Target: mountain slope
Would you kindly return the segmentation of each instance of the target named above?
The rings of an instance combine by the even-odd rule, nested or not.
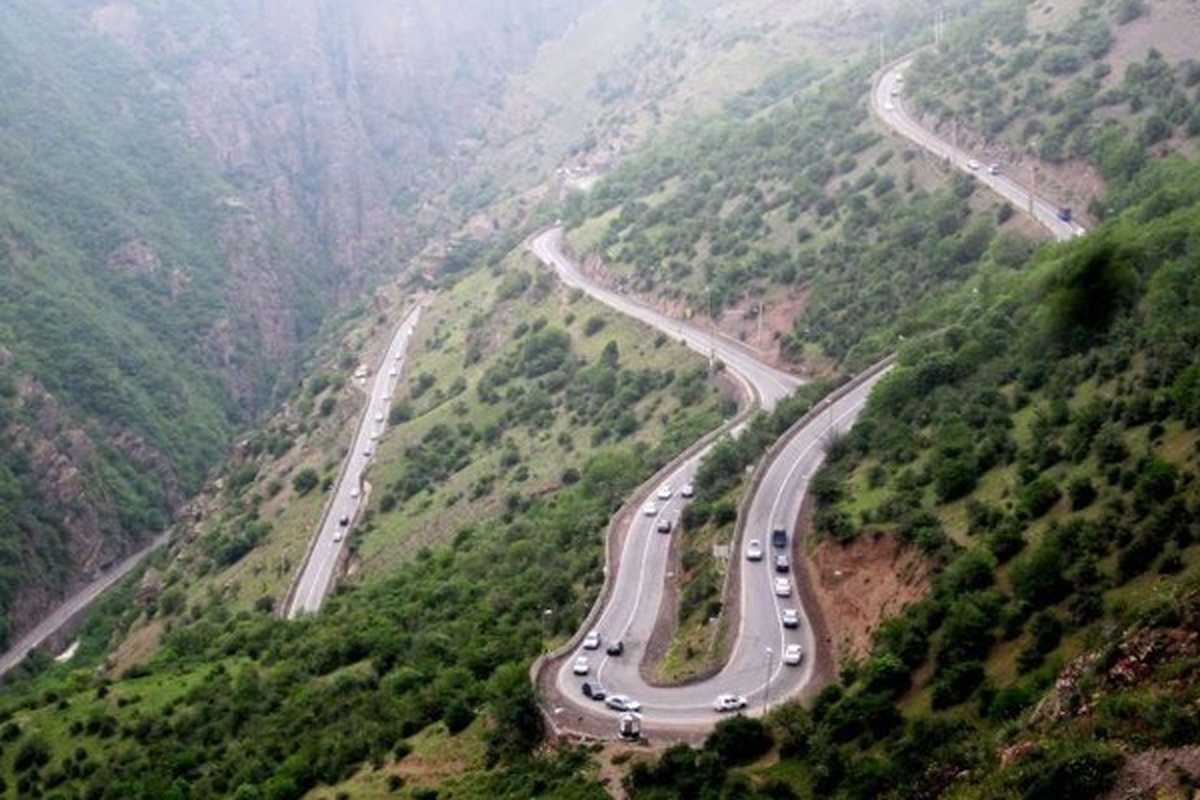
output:
[[[0,545],[10,556],[0,577],[0,633],[25,627],[69,587],[161,531],[225,456],[230,433],[257,417],[284,393],[327,316],[359,300],[364,288],[392,269],[392,255],[420,245],[419,197],[440,174],[442,154],[540,40],[566,25],[579,2],[490,3],[471,15],[441,3],[414,4],[399,16],[386,4],[307,2],[281,13],[261,4],[50,2],[15,1],[0,10],[0,297],[0,318],[5,490],[14,511],[0,522]]]
[[[1157,759],[1153,748],[1194,748],[1196,524],[1196,211],[1200,182],[1193,165],[1150,159],[1112,194],[1114,224],[1090,240],[1037,249],[1013,214],[935,163],[883,140],[862,113],[867,67],[857,64],[813,90],[803,74],[726,119],[688,126],[682,166],[662,144],[565,208],[580,242],[601,250],[616,281],[692,313],[722,309],[748,333],[753,304],[792,291],[821,293],[780,339],[782,354],[828,368],[903,344],[900,372],[880,397],[876,419],[834,450],[836,469],[814,482],[828,539],[900,541],[935,573],[930,597],[880,625],[874,647],[808,710],[785,704],[766,724],[739,718],[721,726],[702,752],[679,747],[629,770],[631,796],[1092,797],[1114,783],[1127,753]],[[642,441],[584,458],[575,451],[579,422],[600,420],[583,439],[607,441],[631,425],[651,441],[697,387],[693,371],[674,373],[672,392],[652,396],[629,418],[584,388],[665,382],[666,367],[626,375],[631,350],[655,360],[671,356],[665,341],[606,347],[608,321],[512,261],[456,249],[441,277],[453,284],[424,348],[396,421],[418,418],[379,475],[379,495],[357,551],[395,575],[348,588],[324,617],[287,627],[270,618],[263,586],[281,567],[278,527],[298,541],[320,499],[295,466],[327,479],[337,458],[291,446],[312,433],[336,443],[335,423],[317,416],[348,414],[336,373],[312,377],[278,426],[249,441],[224,486],[228,512],[179,560],[144,582],[142,603],[126,614],[152,620],[161,646],[113,680],[63,666],[18,686],[5,710],[3,768],[22,794],[61,787],[127,796],[187,793],[299,796],[321,783],[364,793],[503,797],[600,795],[587,752],[567,747],[537,758],[541,731],[525,667],[541,647],[573,632],[599,577],[598,530],[631,483],[665,453]],[[383,301],[325,362],[348,372],[387,320]],[[736,488],[720,501],[722,525],[736,517]],[[484,521],[457,526],[466,505]],[[776,743],[780,756],[753,763]]]

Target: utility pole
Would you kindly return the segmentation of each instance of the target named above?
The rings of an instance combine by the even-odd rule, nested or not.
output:
[[[1036,163],[1030,165],[1030,186],[1028,198],[1028,213],[1036,218],[1034,211],[1035,194],[1036,190],[1037,170]]]
[[[767,668],[766,681],[764,685],[764,718],[769,711],[770,698],[769,694],[770,688],[770,681],[772,670],[772,664],[773,652],[772,648],[766,647],[767,663]]]
[[[711,286],[707,283],[705,287],[706,295],[707,311],[710,324],[710,352],[709,356],[710,366],[710,373],[715,367],[715,341],[716,337],[715,328],[715,320],[712,313]]]
[[[758,308],[758,348],[761,350],[763,346],[764,303],[760,300]]]

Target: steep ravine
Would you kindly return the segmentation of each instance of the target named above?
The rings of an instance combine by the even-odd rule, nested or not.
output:
[[[0,9],[0,70],[7,88],[0,96],[0,285],[4,392],[0,400],[0,483],[8,509],[27,509],[0,530],[0,634],[22,632],[96,570],[135,550],[166,524],[220,462],[231,433],[253,422],[289,393],[302,360],[328,316],[352,305],[431,235],[455,222],[424,204],[423,195],[459,171],[455,148],[498,100],[508,74],[523,65],[544,39],[558,35],[590,0],[417,0],[400,5],[384,0],[305,0],[301,2],[21,0]]]

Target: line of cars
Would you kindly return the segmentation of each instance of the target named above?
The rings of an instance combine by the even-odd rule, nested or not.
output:
[[[620,712],[639,712],[642,707],[639,702],[625,694],[610,694],[598,680],[589,679],[582,682],[581,689],[584,696],[592,700],[605,703],[607,707]],[[790,559],[785,551],[774,555],[774,569],[778,574],[774,581],[774,591],[777,596],[790,597],[792,592],[791,580],[786,576],[790,571]],[[744,696],[734,693],[721,693],[713,702],[714,713],[743,712],[748,706],[748,701]],[[803,660],[803,646],[798,643],[787,643],[782,654],[783,665],[798,666]],[[799,611],[794,608],[784,608],[781,613],[781,624],[786,629],[799,629],[801,622]],[[598,651],[604,642],[599,630],[591,630],[585,635],[582,645],[583,650]],[[786,551],[788,547],[788,535],[786,529],[774,528],[771,535],[772,549]],[[572,668],[575,675],[585,677],[592,671],[588,655],[580,653],[576,658]],[[751,561],[761,561],[766,557],[761,542],[756,539],[749,542],[746,549],[746,558]],[[611,656],[623,655],[624,645],[620,639],[608,643],[606,653]],[[657,499],[665,501],[672,497],[673,491],[669,485],[663,485],[656,494]],[[658,515],[658,507],[651,501],[642,510],[646,516]],[[666,525],[661,518],[656,528],[661,532],[671,532],[670,520],[666,518]],[[689,484],[682,487],[681,496],[691,498],[695,489]]]
[[[773,580],[773,593],[779,598],[790,598],[793,591],[792,582],[788,576],[790,572],[790,558],[787,552],[789,539],[786,529],[777,527],[771,531],[771,545],[773,550],[777,551],[773,559],[775,576]],[[798,643],[787,643],[782,654],[783,664],[790,666],[798,666],[803,660],[803,646]],[[789,607],[781,610],[780,619],[782,627],[790,630],[799,628],[801,623],[799,610]],[[746,546],[745,556],[748,561],[755,562],[764,560],[765,554],[760,540],[752,538]],[[713,706],[718,710],[728,710],[721,701],[729,696],[722,695]]]
[[[606,706],[620,712],[637,712],[641,710],[641,704],[629,696],[622,694],[609,694],[599,681],[590,679],[583,682],[581,689],[584,696],[592,700],[604,702]],[[581,649],[588,651],[598,651],[604,642],[599,631],[593,629],[585,635]],[[582,653],[577,655],[572,666],[572,673],[578,676],[588,676],[591,671],[589,656]],[[609,640],[604,652],[611,657],[621,657],[626,649],[622,639]],[[673,520],[664,514],[656,520],[655,531],[668,534],[673,530]],[[664,484],[657,490],[655,497],[658,501],[667,502],[675,495],[675,488],[669,484]],[[687,500],[695,496],[695,486],[689,482],[680,486],[679,495]],[[659,515],[659,507],[653,500],[644,505],[643,514],[648,517],[655,517]]]
[[[661,533],[670,533],[674,526],[671,517],[663,516],[656,521],[655,530]],[[666,502],[674,496],[674,488],[669,484],[664,484],[656,493],[657,500]],[[643,506],[643,514],[648,517],[656,517],[659,513],[659,506],[651,500]],[[680,496],[687,499],[693,498],[695,492],[694,485],[686,482],[680,489]]]
[[[609,694],[598,680],[585,680],[580,688],[584,696],[595,701],[602,701],[611,709],[622,712],[637,712],[642,708],[639,702],[624,694]],[[586,650],[593,651],[599,650],[602,644],[602,637],[598,630],[591,630],[585,637],[582,647]],[[591,669],[588,655],[578,655],[573,665],[573,673],[582,676],[588,675]],[[617,639],[609,642],[605,648],[606,654],[612,657],[620,657],[624,652],[623,640]]]
[[[776,576],[773,582],[773,593],[779,597],[790,597],[792,593],[792,584],[790,578],[785,576],[790,572],[790,559],[787,553],[788,543],[788,534],[786,529],[777,527],[771,531],[771,547],[777,551],[773,559]],[[717,696],[713,703],[713,710],[718,713],[737,712],[747,708],[748,702],[744,696],[732,693],[724,693]],[[786,643],[782,656],[783,663],[788,666],[798,666],[803,660],[803,648],[800,643]],[[782,609],[780,617],[782,627],[787,630],[800,628],[801,618],[798,610],[790,607]],[[761,540],[751,539],[747,544],[745,550],[745,558],[751,562],[764,561],[765,555]]]

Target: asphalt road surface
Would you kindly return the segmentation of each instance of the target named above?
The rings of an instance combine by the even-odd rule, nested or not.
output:
[[[587,279],[576,263],[562,253],[563,229],[556,227],[539,234],[530,243],[531,250],[544,263],[552,267],[566,285],[580,289],[614,309],[662,331],[707,357],[719,359],[727,365],[731,372],[742,379],[764,409],[771,410],[779,400],[793,392],[802,383],[798,378],[762,363],[753,349],[733,339],[663,314],[627,296],[598,285]]]
[[[752,562],[745,557],[745,540],[732,547],[730,568],[741,571],[737,639],[726,665],[712,678],[683,686],[663,687],[650,685],[639,671],[658,617],[669,575],[671,537],[678,535],[678,521],[686,500],[678,490],[690,481],[706,450],[694,454],[636,499],[628,533],[616,538],[624,543],[604,606],[593,617],[590,626],[601,635],[600,648],[583,649],[582,636],[576,637],[577,647],[549,662],[554,678],[554,719],[560,728],[571,729],[571,720],[609,720],[614,727],[621,713],[583,696],[580,689],[583,680],[598,680],[608,693],[628,695],[640,703],[643,730],[678,732],[708,729],[718,720],[712,704],[719,693],[744,695],[752,711],[758,712],[801,691],[812,678],[815,642],[807,614],[798,601],[794,571],[776,572],[774,556],[792,552],[791,534],[809,480],[823,459],[827,440],[849,429],[882,371],[810,416],[813,421],[789,438],[763,475],[742,527],[746,539],[759,538],[764,558]],[[698,351],[723,361],[768,408],[799,385],[798,379],[759,362],[743,345],[658,313],[625,296],[592,284],[561,250],[562,232],[558,227],[537,236],[529,246],[541,260],[556,269],[563,281],[630,315],[679,338]],[[800,644],[805,654],[798,665],[785,665],[783,655],[787,644]],[[797,609],[801,620],[797,628],[784,628],[780,620],[783,608]],[[777,526],[789,531],[788,547],[772,548],[770,531]],[[606,654],[607,643],[620,639],[625,653],[615,657]],[[587,675],[576,674],[576,659],[587,658]],[[787,587],[788,597],[776,595],[777,578]],[[658,523],[665,519],[672,522],[671,532],[659,532]]]
[[[315,537],[311,542],[305,564],[294,586],[286,613],[288,618],[318,611],[332,586],[351,531],[364,501],[364,476],[375,454],[379,439],[385,430],[392,395],[404,369],[407,349],[420,314],[429,302],[423,299],[417,302],[397,328],[382,362],[367,387],[369,394],[357,431]]]
[[[55,634],[76,616],[88,608],[99,596],[127,575],[149,554],[166,543],[169,537],[166,533],[156,538],[151,544],[107,570],[99,577],[72,595],[34,628],[22,637],[6,652],[0,656],[0,677],[6,674],[23,660],[28,654]]]
[[[871,109],[878,118],[898,133],[932,153],[946,160],[1010,202],[1014,208],[1032,216],[1035,220],[1049,230],[1056,239],[1061,241],[1084,234],[1087,230],[1076,221],[1064,221],[1059,216],[1059,206],[1031,193],[1031,186],[1006,173],[998,164],[996,172],[989,171],[992,165],[985,160],[938,137],[918,124],[906,108],[903,72],[913,62],[911,57],[892,64],[877,77],[871,96]]]

